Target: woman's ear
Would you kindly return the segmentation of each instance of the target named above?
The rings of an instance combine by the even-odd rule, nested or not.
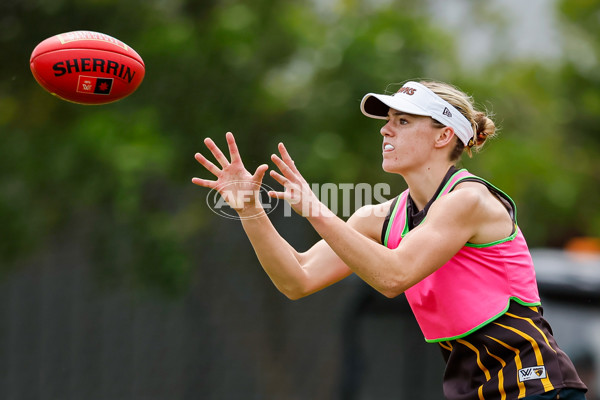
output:
[[[455,136],[455,134],[453,128],[445,126],[445,127],[439,129],[434,144],[436,148],[442,148],[446,146],[450,143],[452,142],[452,140]]]

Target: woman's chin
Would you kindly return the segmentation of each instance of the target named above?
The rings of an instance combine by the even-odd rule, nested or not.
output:
[[[397,171],[397,165],[395,165],[388,160],[384,159],[382,162],[382,167],[383,171],[390,173],[396,173]]]

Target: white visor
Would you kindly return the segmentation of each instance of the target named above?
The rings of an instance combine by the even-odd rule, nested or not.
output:
[[[366,94],[361,101],[361,110],[364,115],[372,118],[383,119],[387,119],[389,108],[410,114],[431,117],[444,125],[452,128],[457,136],[466,146],[474,135],[474,129],[464,115],[449,103],[444,100],[424,85],[412,81],[406,83],[398,92],[392,95],[386,95],[371,93]]]

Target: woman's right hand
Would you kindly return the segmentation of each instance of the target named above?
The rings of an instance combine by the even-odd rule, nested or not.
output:
[[[262,206],[260,200],[260,189],[263,177],[268,168],[266,164],[260,165],[252,175],[244,166],[239,153],[233,134],[228,131],[226,138],[230,155],[230,162],[214,142],[211,138],[206,138],[204,142],[219,164],[220,168],[199,153],[195,153],[195,159],[218,179],[214,180],[208,180],[195,177],[191,182],[197,185],[215,190],[222,196],[229,206],[239,213],[243,213],[246,210],[255,209]]]

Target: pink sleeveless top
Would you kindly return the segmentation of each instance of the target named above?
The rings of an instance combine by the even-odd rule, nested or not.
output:
[[[466,336],[504,314],[512,300],[527,306],[541,305],[538,292],[533,263],[524,237],[516,224],[516,208],[513,201],[505,194],[486,181],[471,174],[463,169],[453,175],[439,194],[438,198],[449,193],[457,184],[465,180],[477,181],[484,184],[500,197],[512,208],[514,215],[515,230],[512,235],[504,239],[485,244],[475,244],[467,243],[454,257],[428,277],[407,290],[405,294],[427,342],[436,342],[456,339]],[[407,208],[408,189],[400,195],[391,215],[383,244],[392,249],[399,246],[403,236],[408,233]]]

